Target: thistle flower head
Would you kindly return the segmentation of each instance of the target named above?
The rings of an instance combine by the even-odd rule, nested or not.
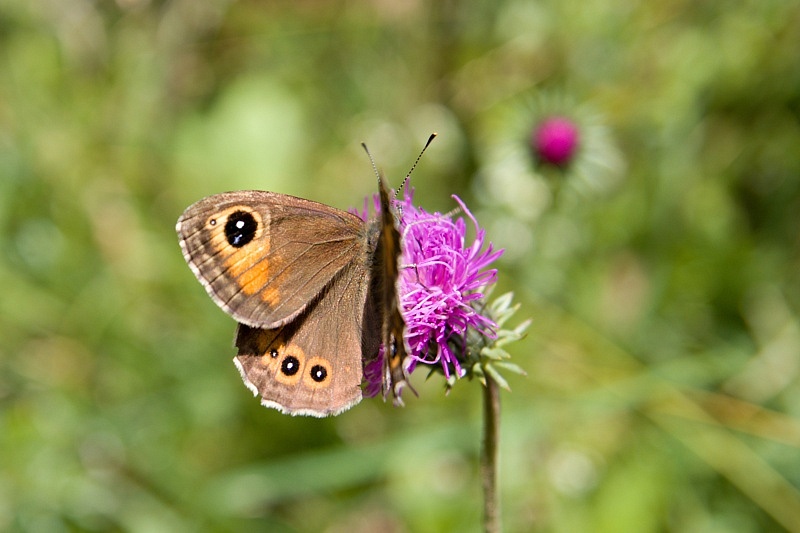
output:
[[[475,235],[470,242],[467,237],[468,224],[464,217],[454,218],[451,214],[431,213],[413,205],[413,191],[407,188],[403,199],[394,200],[394,207],[398,213],[402,252],[398,289],[401,313],[406,323],[405,340],[409,350],[410,361],[408,369],[411,373],[418,364],[438,365],[446,378],[463,376],[466,371],[462,365],[468,329],[489,338],[495,338],[495,324],[490,317],[481,312],[482,306],[476,305],[483,299],[485,288],[496,281],[497,271],[489,266],[504,253],[486,241],[485,232],[460,198],[452,196],[474,227]],[[381,362],[380,357],[366,365],[364,373],[367,384],[365,395],[372,396],[380,392]],[[355,212],[364,219],[366,215],[366,201],[364,211]]]
[[[401,270],[398,286],[402,314],[406,322],[406,339],[412,360],[409,370],[413,370],[418,363],[439,365],[448,379],[453,371],[458,378],[464,375],[459,359],[459,347],[463,347],[467,330],[472,329],[488,337],[493,337],[495,324],[489,317],[482,314],[474,304],[483,298],[485,288],[496,281],[497,271],[488,267],[504,253],[485,241],[485,230],[479,227],[475,218],[466,206],[457,196],[452,196],[476,229],[472,242],[467,241],[467,223],[463,217],[455,218],[441,213],[429,213],[413,205],[410,193],[399,203],[403,252]]]
[[[553,116],[545,119],[534,128],[531,137],[531,147],[534,153],[539,160],[559,167],[567,165],[574,157],[579,147],[580,135],[578,127],[575,122],[567,118],[559,116]]]

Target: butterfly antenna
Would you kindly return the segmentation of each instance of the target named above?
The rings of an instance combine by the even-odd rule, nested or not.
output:
[[[411,173],[413,172],[420,161],[422,157],[426,150],[438,134],[434,131],[429,137],[427,141],[410,169],[407,173],[401,185],[396,189],[396,195],[399,195],[400,192],[405,186],[410,177]]]
[[[380,181],[381,177],[380,173],[377,167],[373,157],[370,152],[365,142],[360,143],[367,154],[374,172],[379,181]]]

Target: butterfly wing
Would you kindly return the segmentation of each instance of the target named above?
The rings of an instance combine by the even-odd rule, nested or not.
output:
[[[291,415],[307,415],[320,417],[338,414],[361,401],[362,361],[366,354],[376,354],[380,343],[380,332],[369,319],[372,315],[371,304],[367,296],[370,281],[366,264],[353,263],[341,272],[322,293],[319,299],[311,303],[298,318],[279,328],[263,329],[240,325],[237,331],[236,345],[239,352],[234,360],[245,383],[255,395],[261,395],[263,405]]]
[[[261,191],[237,191],[210,196],[190,206],[178,220],[176,227],[184,257],[196,276],[216,303],[239,322],[255,328],[275,328],[286,324],[296,318],[342,270],[352,263],[365,261],[364,223],[355,215],[315,202],[291,196]]]
[[[395,405],[402,405],[401,392],[405,386],[409,386],[406,365],[408,356],[404,338],[405,322],[400,311],[397,286],[401,253],[400,234],[396,226],[395,212],[391,204],[387,187],[382,177],[379,177],[379,188],[381,207],[379,237],[373,267],[373,277],[378,283],[374,286],[376,303],[381,312],[381,337],[384,348],[383,369],[383,394],[385,399],[391,391]]]

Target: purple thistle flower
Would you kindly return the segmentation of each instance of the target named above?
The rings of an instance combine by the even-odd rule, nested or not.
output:
[[[363,392],[363,396],[369,398],[374,397],[382,393],[383,385],[383,365],[384,347],[381,345],[378,356],[364,366],[363,377],[365,384]]]
[[[503,250],[495,250],[490,242],[485,247],[485,233],[467,207],[457,196],[452,196],[473,224],[476,234],[471,244],[466,242],[467,223],[460,217],[454,220],[449,214],[430,213],[411,204],[413,193],[406,189],[404,200],[394,200],[400,220],[399,227],[403,250],[398,286],[401,312],[406,323],[405,337],[410,357],[409,372],[413,371],[417,364],[439,364],[447,379],[454,372],[457,378],[466,374],[459,361],[466,344],[466,334],[470,328],[487,337],[494,338],[495,322],[481,314],[476,304],[483,296],[483,289],[496,281],[497,271],[487,267],[502,255]],[[365,395],[373,396],[381,390],[381,357],[365,365],[364,376],[367,383]],[[364,211],[355,213],[365,219],[366,203]]]
[[[555,116],[543,120],[534,130],[531,137],[531,147],[538,158],[542,161],[559,167],[566,166],[572,159],[578,149],[580,137],[577,125],[571,120],[567,118]]]

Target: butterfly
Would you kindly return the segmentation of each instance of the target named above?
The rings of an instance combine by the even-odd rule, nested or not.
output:
[[[397,404],[407,382],[406,361],[408,352],[403,337],[405,326],[398,303],[397,284],[401,244],[396,214],[384,179],[378,174],[380,214],[366,223],[358,216],[324,204],[284,194],[254,190],[223,193],[206,197],[188,207],[175,225],[183,255],[191,269],[216,304],[239,323],[235,342],[238,352],[234,360],[248,389],[261,397],[262,404],[288,414],[322,417],[341,413],[361,401],[364,365],[383,356],[382,385],[385,397],[391,393]]]

